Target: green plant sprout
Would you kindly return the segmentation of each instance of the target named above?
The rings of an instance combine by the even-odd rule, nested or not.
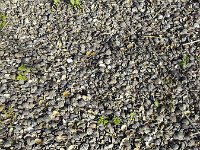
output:
[[[173,107],[174,107],[174,102],[172,98],[172,96],[170,96],[170,106]]]
[[[16,80],[21,81],[26,81],[27,79],[25,75],[21,73],[20,72],[17,76]]]
[[[80,1],[81,0],[70,0],[70,4],[71,4],[73,8],[78,9],[82,9],[82,5]]]
[[[11,119],[12,121],[15,117],[14,110],[14,106],[12,105],[11,107],[10,105],[7,111],[4,107],[4,110],[2,111],[5,116],[6,119]]]
[[[121,123],[121,119],[118,117],[114,117],[113,120],[114,125],[119,125]]]
[[[18,73],[16,79],[16,80],[21,81],[26,81],[27,79],[25,75],[25,73],[30,72],[30,68],[26,68],[24,64],[23,64],[19,67],[18,68]]]
[[[163,80],[163,84],[168,85],[172,83],[173,81],[172,77],[165,77]]]
[[[155,100],[154,103],[155,107],[159,107],[160,105],[159,101],[157,100]]]
[[[53,7],[56,7],[57,8],[60,3],[60,0],[53,0]]]
[[[189,62],[190,58],[188,54],[185,54],[180,62],[180,64],[181,68],[185,68]]]
[[[5,14],[1,13],[0,14],[0,30],[4,28],[7,24],[7,16]]]
[[[97,125],[103,124],[104,126],[108,124],[108,120],[105,118],[103,117],[105,116],[100,116],[100,117],[97,123],[99,124]]]
[[[18,71],[24,72],[25,71],[26,71],[25,65],[23,63],[19,68],[18,66]]]
[[[136,113],[132,112],[130,114],[130,121],[134,121],[135,119],[135,114]]]

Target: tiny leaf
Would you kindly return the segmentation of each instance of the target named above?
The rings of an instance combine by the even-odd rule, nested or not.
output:
[[[190,58],[188,54],[185,54],[182,59],[180,63],[180,66],[183,68],[185,68],[189,62]]]
[[[0,14],[0,29],[4,28],[6,26],[7,22],[7,16],[5,14],[1,13]]]
[[[61,0],[54,0],[53,6],[54,5],[56,7],[59,5],[60,1]]]
[[[113,122],[115,125],[119,125],[121,123],[121,119],[119,117],[115,117],[113,118]]]
[[[70,0],[70,3],[74,6],[76,2],[75,0]]]
[[[104,127],[108,122],[108,120],[106,118],[103,122]]]
[[[19,68],[18,66],[18,71],[22,71],[22,72],[26,70],[25,65],[23,63]]]
[[[21,80],[27,81],[26,80],[26,76],[22,74],[18,74],[16,80],[20,81]]]
[[[131,112],[130,115],[130,120],[133,121],[134,121],[135,117],[135,113],[133,112]]]
[[[100,116],[100,117],[97,123],[99,124],[97,125],[103,124],[105,126],[108,122],[108,120],[103,117],[105,116]]]
[[[158,107],[160,106],[159,102],[156,100],[155,99],[154,104],[157,108]]]

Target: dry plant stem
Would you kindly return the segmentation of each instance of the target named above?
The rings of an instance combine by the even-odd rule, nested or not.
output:
[[[194,44],[195,43],[200,42],[200,40],[195,40],[197,41],[193,41],[188,43],[183,44],[183,46],[186,45]]]
[[[165,9],[163,6],[162,8],[157,11],[157,12],[152,18],[148,19],[147,20],[147,21],[155,19],[159,14],[159,13]]]
[[[2,30],[7,26],[8,22],[5,24],[6,25],[2,27],[0,31],[4,31]]]
[[[164,38],[160,36],[156,36],[146,35],[148,36],[144,36],[144,38],[158,38],[162,39]]]
[[[192,136],[194,136],[200,134],[200,132],[199,132],[192,134]]]
[[[195,129],[195,130],[199,131],[198,130],[191,120],[187,115],[184,115],[188,120],[190,123]]]
[[[164,7],[162,8],[156,13],[152,19],[156,18],[157,15],[163,10],[164,10]]]
[[[11,61],[11,60],[12,59],[7,59],[5,60],[0,60],[0,62]],[[16,61],[21,59],[13,59],[12,60],[16,60]]]

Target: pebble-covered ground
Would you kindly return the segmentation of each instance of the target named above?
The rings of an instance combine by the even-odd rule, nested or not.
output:
[[[194,0],[82,0],[80,5],[72,4],[66,0],[59,0],[57,4],[50,0],[0,0],[0,109],[0,150],[112,150],[200,150],[200,144],[200,9],[200,1]]]

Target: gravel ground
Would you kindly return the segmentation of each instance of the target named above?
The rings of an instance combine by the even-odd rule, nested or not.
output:
[[[52,150],[161,150],[198,150],[200,146],[200,24],[200,4],[198,0],[138,0],[98,0],[82,1],[82,9],[73,9],[69,2],[62,0],[58,6],[52,8],[53,1],[48,0],[0,0],[0,13],[6,15],[6,25],[0,30],[0,150],[39,150],[43,149]]]

